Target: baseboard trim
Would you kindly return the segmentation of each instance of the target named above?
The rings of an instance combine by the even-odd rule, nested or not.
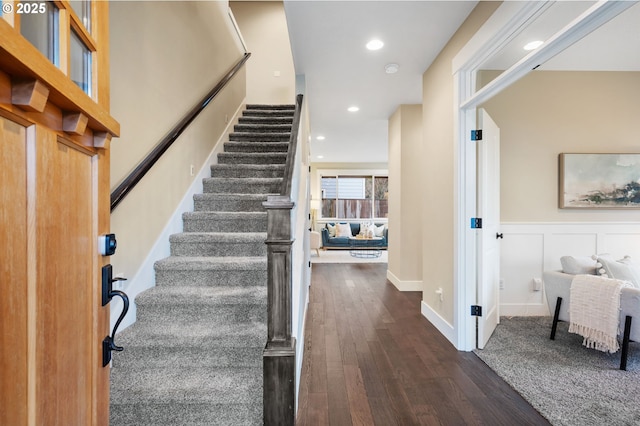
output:
[[[155,262],[170,255],[169,237],[173,234],[183,232],[182,216],[183,212],[192,211],[194,206],[193,195],[203,192],[203,179],[211,176],[210,168],[212,164],[217,164],[217,154],[224,150],[224,143],[245,107],[245,100],[243,100],[216,143],[202,167],[194,178],[191,184],[152,247],[144,261],[132,279],[127,280],[124,290],[132,302],[139,293],[155,286],[155,271],[154,266]],[[136,322],[136,304],[130,302],[130,310],[119,327],[118,332],[125,329]],[[111,304],[111,330],[122,309],[122,303],[119,298]]]
[[[443,318],[423,301],[421,301],[421,314],[451,343],[455,347],[457,347],[456,342],[456,336],[454,327],[448,322]]]
[[[518,316],[551,316],[547,304],[500,304],[500,316],[505,316],[509,317]]]
[[[296,339],[297,346],[296,351],[296,379],[295,390],[296,388],[295,396],[295,411],[297,414],[298,408],[300,382],[303,362],[304,352],[305,333],[307,317],[307,313],[309,304],[309,287],[307,287],[307,292],[304,309],[302,326]]]
[[[400,291],[423,291],[423,281],[415,281],[401,280],[396,276],[391,271],[387,270],[387,279]]]

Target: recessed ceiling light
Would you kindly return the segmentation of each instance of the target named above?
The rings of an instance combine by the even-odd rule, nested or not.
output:
[[[318,155],[317,157],[318,159],[322,159],[325,157],[322,155]]]
[[[373,39],[366,44],[367,49],[372,50],[377,50],[381,49],[384,45],[384,44],[381,40],[375,39]]]
[[[325,140],[325,136],[320,135],[315,138],[318,140]]]
[[[390,63],[386,65],[385,66],[385,72],[389,74],[393,74],[399,71],[399,65],[395,63]]]
[[[537,49],[539,47],[543,44],[544,44],[544,42],[539,40],[535,40],[537,41],[533,41],[526,44],[523,48],[528,51]]]
[[[355,112],[359,111],[359,107],[355,106],[352,106],[348,108],[348,111],[351,112]]]

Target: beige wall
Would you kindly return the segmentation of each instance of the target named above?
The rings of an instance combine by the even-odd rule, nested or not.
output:
[[[293,104],[295,100],[295,74],[286,18],[282,1],[235,1],[230,4],[247,46],[247,50],[252,54],[247,66],[247,103],[280,104]]]
[[[417,285],[421,287],[422,277],[422,215],[422,183],[419,177],[423,166],[422,145],[422,105],[401,105],[389,119],[389,206],[388,227],[394,231],[389,233],[388,266],[388,275],[393,283],[401,290],[409,289],[414,290]]]
[[[424,285],[423,300],[434,312],[453,325],[454,308],[453,291],[454,255],[453,251],[454,231],[454,124],[454,94],[452,70],[452,59],[500,4],[499,2],[483,2],[478,4],[423,76],[423,171],[422,175],[423,189],[423,279]],[[435,292],[440,287],[444,290],[442,303]]]
[[[517,82],[488,102],[484,106],[501,129],[501,217],[503,222],[534,222],[637,221],[639,217],[638,211],[612,210],[570,210],[558,208],[558,154],[563,152],[576,153],[640,153],[637,135],[637,121],[640,116],[640,72],[567,72],[535,71]]]
[[[111,143],[111,184],[112,190],[180,119],[190,109],[206,94],[243,54],[230,20],[226,1],[210,2],[110,2],[112,115],[121,123],[121,137]],[[225,117],[233,117],[245,97],[244,71],[236,77],[165,154],[152,170],[111,214],[111,229],[118,237],[118,251],[112,259],[115,272],[132,278],[138,270],[194,178],[190,174],[192,165],[198,173],[226,126]]]

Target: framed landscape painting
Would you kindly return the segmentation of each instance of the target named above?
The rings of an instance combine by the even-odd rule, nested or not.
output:
[[[563,153],[559,156],[559,208],[618,209],[640,208],[640,154],[611,154]]]

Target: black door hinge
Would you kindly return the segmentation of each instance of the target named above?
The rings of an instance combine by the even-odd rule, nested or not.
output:
[[[471,316],[482,316],[482,307],[478,305],[471,305]]]
[[[481,229],[482,227],[482,218],[471,218],[470,225],[471,229]]]
[[[471,141],[481,141],[482,139],[482,130],[480,129],[478,130],[472,130],[471,133]]]

